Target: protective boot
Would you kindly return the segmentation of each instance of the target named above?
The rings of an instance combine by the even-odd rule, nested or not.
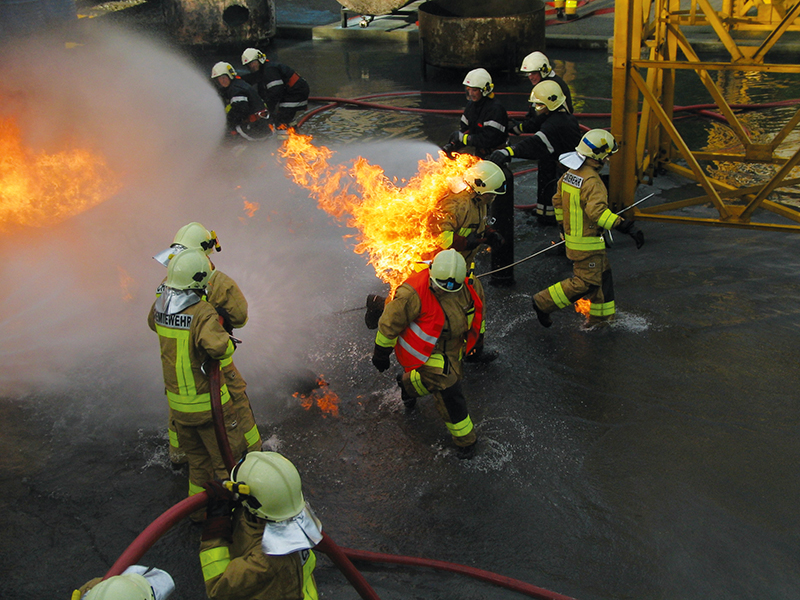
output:
[[[416,408],[417,398],[412,396],[408,394],[403,384],[403,373],[401,372],[396,378],[401,391],[401,398],[405,407],[406,413],[410,413]]]
[[[474,347],[464,358],[464,362],[473,363],[481,363],[485,364],[493,361],[497,359],[499,355],[498,351],[493,349],[485,350],[484,343],[484,334],[481,333]]]
[[[374,294],[368,294],[366,302],[366,306],[365,323],[368,329],[372,330],[377,329],[379,320],[383,312],[387,298]]]
[[[543,327],[547,328],[552,325],[552,320],[550,315],[541,310],[536,303],[535,298],[532,302],[538,320]]]
[[[460,446],[456,448],[456,457],[460,460],[468,460],[472,459],[475,455],[477,442],[475,442],[468,446]]]

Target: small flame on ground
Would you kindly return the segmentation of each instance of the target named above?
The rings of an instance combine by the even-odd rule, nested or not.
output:
[[[588,318],[590,314],[591,303],[587,298],[581,298],[576,301],[574,305],[575,307],[575,311],[582,314]]]
[[[323,417],[330,415],[335,417],[339,417],[339,399],[337,395],[328,388],[329,384],[320,376],[317,380],[318,388],[306,395],[296,392],[292,396],[301,400],[301,405],[304,409],[309,410],[315,405],[322,411]]]
[[[44,226],[58,223],[103,202],[117,192],[120,186],[115,175],[110,171],[103,158],[86,150],[74,148],[64,149],[54,153],[36,152],[24,147],[19,127],[11,117],[0,118],[0,231],[16,225],[33,226]]]
[[[288,137],[278,153],[286,160],[286,169],[296,184],[310,191],[320,208],[357,231],[353,236],[355,243],[354,252],[361,254],[366,253],[378,277],[394,289],[414,272],[414,264],[429,259],[439,250],[437,221],[442,217],[439,205],[454,178],[459,180],[464,171],[478,161],[476,157],[464,154],[455,156],[455,160],[447,159],[442,152],[437,160],[429,155],[418,163],[418,172],[401,187],[390,181],[380,166],[372,165],[362,157],[355,159],[349,169],[343,165],[328,164],[334,152],[323,146],[313,146],[311,137],[297,134],[289,129]]]

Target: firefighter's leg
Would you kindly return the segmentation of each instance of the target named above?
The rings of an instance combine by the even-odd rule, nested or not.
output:
[[[557,310],[563,309],[589,293],[593,293],[600,285],[602,277],[602,264],[598,259],[602,254],[579,261],[574,261],[573,266],[573,276],[538,292],[533,299],[534,306],[540,321],[543,325],[548,326],[549,314]]]
[[[231,362],[222,368],[229,394],[238,419],[239,427],[245,438],[248,452],[261,451],[262,441],[246,391],[246,383],[234,364]]]
[[[514,181],[513,174],[508,167],[504,165],[503,170],[506,177],[506,194],[497,195],[491,204],[490,213],[494,221],[493,228],[503,237],[503,244],[491,246],[491,261],[490,270],[504,269],[490,276],[489,284],[493,286],[508,287],[515,284],[513,268],[508,266],[514,263]]]
[[[613,278],[610,266],[606,256],[604,254],[599,262],[601,262],[601,284],[587,296],[591,303],[590,309],[589,324],[590,326],[606,323],[612,321],[616,314],[613,284]]]
[[[204,491],[203,484],[207,481],[214,478],[214,471],[211,459],[204,444],[198,427],[184,425],[179,422],[175,422],[180,447],[185,451],[189,467],[189,484],[188,495],[191,496]],[[195,522],[202,521],[204,516],[204,509],[199,509],[189,517]]]
[[[558,163],[554,160],[542,159],[538,161],[537,182],[537,202],[535,210],[538,222],[542,225],[557,225],[552,199],[557,190],[557,184],[559,177]]]
[[[168,426],[169,450],[169,457],[171,462],[174,467],[179,467],[187,462],[186,454],[180,447],[171,408],[169,409]]]
[[[566,0],[565,5],[565,20],[572,20],[578,18],[577,11],[577,0]]]
[[[425,364],[409,372],[404,373],[398,377],[398,384],[401,389],[402,398],[407,410],[412,410],[416,405],[416,399],[446,388],[455,380],[455,375],[451,373],[446,356],[434,352]]]
[[[561,20],[565,20],[565,0],[554,0],[554,6],[556,10],[557,19]]]
[[[473,424],[468,411],[460,380],[449,387],[433,394],[436,406],[450,433],[456,446],[463,448],[473,446],[477,440]]]

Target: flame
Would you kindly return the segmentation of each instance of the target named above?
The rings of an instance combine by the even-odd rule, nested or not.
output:
[[[5,230],[15,225],[42,226],[55,224],[101,203],[118,191],[120,185],[102,157],[81,149],[66,149],[54,153],[36,152],[24,147],[19,128],[13,119],[0,116],[0,230]]]
[[[574,305],[575,307],[575,311],[582,314],[588,318],[590,313],[591,301],[585,298],[581,298],[576,301]]]
[[[296,392],[292,396],[301,400],[301,405],[304,409],[309,410],[315,405],[322,411],[323,417],[330,415],[335,417],[339,417],[339,399],[337,395],[328,388],[328,383],[320,376],[317,380],[318,388],[307,395]]]
[[[260,208],[260,204],[257,202],[249,202],[246,200],[244,200],[244,210],[248,217],[253,217],[256,211]]]
[[[428,259],[439,250],[437,221],[442,217],[439,205],[449,188],[449,180],[459,177],[468,168],[479,160],[470,155],[457,155],[454,161],[441,154],[436,160],[429,155],[418,163],[418,173],[401,187],[389,180],[380,166],[372,165],[362,157],[355,159],[349,169],[342,165],[331,165],[329,161],[334,152],[323,146],[313,146],[311,136],[298,135],[291,129],[279,152],[286,159],[286,169],[296,184],[310,191],[320,208],[352,228],[356,229],[354,251],[359,254],[367,253],[377,276],[394,290],[414,271],[414,263]]]

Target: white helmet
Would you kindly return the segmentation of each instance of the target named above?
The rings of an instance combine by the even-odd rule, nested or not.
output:
[[[475,192],[479,194],[489,193],[498,195],[506,192],[506,177],[502,169],[495,162],[481,160],[467,170],[464,174],[463,178],[466,184]]]
[[[255,60],[258,60],[262,65],[267,61],[265,54],[259,50],[255,48],[247,48],[243,53],[241,58],[242,62],[242,65],[246,65]]]
[[[131,573],[111,577],[95,585],[85,596],[85,600],[154,600],[155,596],[151,587],[146,578],[139,574]]]
[[[536,103],[545,105],[549,111],[554,111],[563,105],[566,100],[566,96],[558,83],[552,80],[544,80],[534,86],[530,96],[530,101],[532,104]]]
[[[243,498],[243,505],[253,514],[261,518],[277,522],[288,520],[300,514],[305,509],[305,501],[302,493],[300,476],[296,468],[287,458],[276,452],[250,452],[231,472],[231,481],[250,487],[250,493]]]
[[[543,53],[536,51],[526,56],[523,60],[520,69],[521,73],[526,73],[539,72],[543,78],[550,74],[552,72],[552,68],[547,58]]]
[[[435,257],[430,268],[430,278],[437,287],[447,292],[458,292],[463,286],[467,271],[466,262],[462,255],[454,249],[452,248],[439,252]]]
[[[233,66],[226,62],[218,62],[212,67],[211,76],[212,79],[215,79],[223,75],[227,75],[232,79],[236,78],[237,74]]]
[[[479,68],[471,71],[467,74],[463,82],[464,86],[480,89],[483,96],[487,96],[492,93],[494,87],[492,82],[491,75],[484,68]]]
[[[194,289],[205,289],[213,271],[210,261],[203,251],[196,249],[187,249],[177,254],[170,260],[165,285],[170,288],[179,290]]]
[[[610,155],[618,151],[619,148],[613,135],[609,132],[603,129],[592,129],[583,136],[576,148],[576,152],[582,156],[600,161],[602,161]]]

